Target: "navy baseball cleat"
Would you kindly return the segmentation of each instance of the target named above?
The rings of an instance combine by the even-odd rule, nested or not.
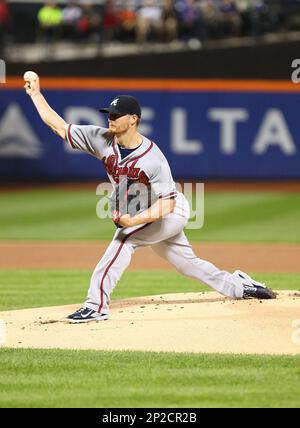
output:
[[[243,295],[243,299],[248,299],[252,298],[261,299],[276,299],[277,294],[263,284],[253,280],[250,276],[241,271],[236,271],[237,274],[244,280],[243,283],[244,290]]]
[[[101,321],[108,320],[109,317],[108,314],[100,314],[92,309],[83,307],[78,310],[72,314],[67,317],[66,320],[71,323],[84,323],[94,321]]]

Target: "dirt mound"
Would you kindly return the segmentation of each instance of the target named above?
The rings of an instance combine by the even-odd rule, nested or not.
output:
[[[300,354],[300,331],[295,330],[300,328],[300,294],[293,291],[279,292],[277,300],[264,301],[250,300],[237,301],[224,298],[215,292],[175,294],[145,297],[116,301],[112,303],[110,320],[77,325],[66,323],[63,318],[80,306],[74,305],[0,312],[0,318],[6,327],[6,343],[2,346],[13,347],[79,349],[161,351],[267,354]]]

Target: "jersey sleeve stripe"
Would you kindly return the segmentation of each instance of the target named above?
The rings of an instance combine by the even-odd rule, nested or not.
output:
[[[135,233],[143,229],[151,224],[152,223],[147,223],[138,228],[131,232],[123,238],[116,253],[111,261],[107,267],[102,277],[100,284],[100,304],[98,309],[98,313],[101,313],[102,307],[103,309],[104,297],[104,292],[103,285],[105,277],[113,264],[118,257],[121,251],[124,244],[129,237]]]
[[[175,192],[172,192],[168,194],[164,195],[160,195],[159,198],[160,199],[164,199],[173,198],[177,196],[177,192],[173,191]]]
[[[68,125],[67,134],[67,139],[69,143],[72,147],[72,148],[76,148],[72,140],[71,133],[71,128],[72,124],[70,124]]]
[[[119,156],[116,148],[116,144],[117,144],[115,140],[112,145],[115,156],[115,165],[118,166],[119,160]]]

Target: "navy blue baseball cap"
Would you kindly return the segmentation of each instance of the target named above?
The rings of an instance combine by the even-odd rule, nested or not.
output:
[[[115,97],[108,108],[102,108],[98,111],[105,113],[117,115],[124,115],[128,114],[132,115],[136,115],[141,118],[141,108],[139,103],[134,97],[127,95],[122,95]]]

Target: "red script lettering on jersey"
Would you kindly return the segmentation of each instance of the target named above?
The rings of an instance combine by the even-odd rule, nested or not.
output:
[[[115,164],[116,160],[116,156],[112,154],[108,158],[104,157],[102,160],[103,163],[107,173],[112,176],[115,182],[119,184],[119,176],[127,176],[128,178],[129,179],[138,181],[147,185],[149,182],[149,180],[146,174],[138,168],[132,167],[122,167],[118,166]]]

